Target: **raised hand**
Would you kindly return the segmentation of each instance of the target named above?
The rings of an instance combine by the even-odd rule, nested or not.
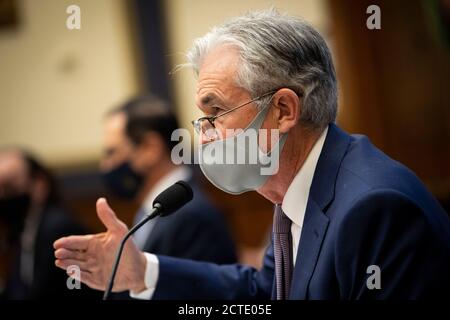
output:
[[[99,198],[96,204],[97,215],[106,228],[106,232],[91,235],[62,237],[54,243],[56,261],[55,262],[56,266],[65,270],[70,266],[75,265],[80,268],[80,281],[92,288],[99,290],[105,290],[112,268],[117,249],[121,240],[128,231],[127,226],[121,221],[117,217],[104,198]],[[116,276],[113,291],[118,291],[131,290],[135,292],[139,292],[145,289],[144,277],[146,264],[146,260],[142,252],[141,253],[130,238],[126,243]],[[77,279],[77,273],[68,274]]]

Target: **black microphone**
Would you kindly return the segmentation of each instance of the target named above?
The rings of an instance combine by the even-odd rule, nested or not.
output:
[[[141,221],[131,228],[121,241],[118,249],[108,285],[104,293],[103,300],[107,300],[112,290],[117,270],[125,243],[130,236],[143,225],[152,219],[158,216],[164,217],[173,213],[192,200],[193,196],[192,188],[184,181],[178,181],[158,195],[153,202],[153,210],[145,216]]]

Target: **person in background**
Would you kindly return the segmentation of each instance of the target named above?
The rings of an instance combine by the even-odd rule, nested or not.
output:
[[[68,299],[89,298],[101,294],[83,286],[81,290],[69,289],[67,285],[68,276],[54,265],[52,243],[60,237],[71,234],[82,234],[86,232],[62,206],[54,178],[51,172],[45,167],[32,155],[18,148],[7,148],[0,151],[0,221],[8,232],[3,237],[12,254],[11,264],[1,297],[5,299]]]
[[[104,151],[100,166],[106,183],[112,194],[136,202],[140,207],[135,216],[134,223],[140,221],[146,213],[151,211],[154,198],[165,189],[180,180],[188,181],[194,190],[194,199],[175,214],[164,218],[151,220],[134,234],[134,241],[141,250],[171,256],[218,263],[234,263],[236,259],[234,244],[222,215],[198,187],[188,167],[175,165],[171,160],[171,149],[178,143],[171,140],[172,132],[178,128],[178,124],[168,105],[157,97],[149,95],[135,98],[108,113],[104,125]]]

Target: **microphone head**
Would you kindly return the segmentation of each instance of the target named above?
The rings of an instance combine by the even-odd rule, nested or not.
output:
[[[193,192],[191,187],[184,181],[179,181],[169,187],[158,195],[153,202],[153,208],[157,204],[161,205],[160,216],[166,216],[176,211],[193,199]]]

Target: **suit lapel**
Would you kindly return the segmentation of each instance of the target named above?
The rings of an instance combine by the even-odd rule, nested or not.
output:
[[[327,230],[329,222],[329,218],[324,214],[313,200],[309,199],[306,211],[298,250],[297,252],[296,265],[294,269],[290,294],[290,299],[306,299],[307,288],[315,267],[323,240]]]
[[[294,269],[290,294],[290,299],[306,299],[308,286],[317,263],[323,240],[325,236],[329,223],[329,219],[326,214],[327,205],[334,199],[334,189],[337,176],[342,161],[350,143],[350,136],[341,130],[335,124],[330,124],[326,139],[315,170],[304,218],[298,250],[297,252],[296,265]]]
[[[154,224],[150,232],[147,236],[147,238],[145,242],[145,244],[142,250],[146,252],[154,252],[158,245],[158,243],[163,235],[164,227],[160,226],[163,225],[158,216],[153,222]],[[158,251],[159,254],[163,254],[163,252],[160,252],[160,248]]]
[[[326,207],[334,198],[335,185],[337,176],[343,159],[348,149],[351,137],[346,133],[333,124],[330,124],[326,139],[320,155],[318,161],[312,183],[309,197],[315,200],[320,209],[325,212]]]

